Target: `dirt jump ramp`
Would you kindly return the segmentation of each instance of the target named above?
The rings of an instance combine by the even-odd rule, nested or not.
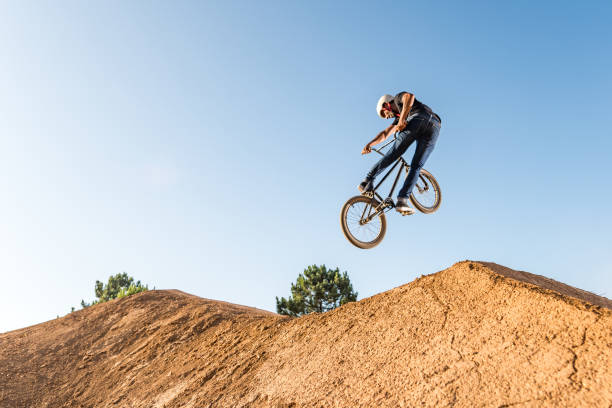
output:
[[[612,407],[612,301],[540,276],[484,262],[464,261],[440,272],[419,278],[408,284],[323,314],[289,318],[252,308],[199,298],[179,291],[151,291],[83,309],[65,317],[0,335],[0,408],[9,407],[361,407],[560,407]]]

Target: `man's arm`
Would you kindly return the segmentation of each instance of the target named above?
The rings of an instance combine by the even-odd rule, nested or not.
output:
[[[362,154],[367,154],[371,152],[371,146],[373,146],[377,144],[382,142],[387,139],[391,131],[395,126],[393,124],[388,127],[382,131],[371,141],[366,145],[362,151]]]
[[[413,94],[407,92],[402,95],[402,99],[403,107],[399,119],[397,127],[397,131],[402,131],[406,126],[406,119],[414,103],[415,98]]]

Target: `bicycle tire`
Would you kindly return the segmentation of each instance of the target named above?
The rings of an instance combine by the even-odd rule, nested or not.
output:
[[[441,190],[437,181],[431,173],[426,170],[422,169],[418,178],[417,183],[414,188],[412,193],[409,198],[413,205],[420,211],[427,214],[432,213],[438,210],[441,204],[442,199],[442,195]],[[435,194],[435,199],[433,205],[426,205],[422,203],[418,200],[418,192],[415,197],[415,188],[417,192],[420,187],[420,183],[425,184],[425,192],[428,189],[427,182],[430,184]],[[427,179],[425,181],[421,180],[421,178]],[[406,168],[407,173],[410,168]]]
[[[374,247],[382,241],[386,232],[386,218],[384,213],[379,214],[376,218],[380,219],[380,229],[373,239],[365,241],[360,239],[353,234],[349,225],[354,223],[347,219],[349,216],[349,212],[356,204],[361,203],[365,204],[364,210],[371,206],[376,206],[380,203],[375,199],[360,195],[361,196],[355,196],[351,198],[343,205],[340,216],[340,221],[343,233],[350,243],[361,249],[369,249]]]

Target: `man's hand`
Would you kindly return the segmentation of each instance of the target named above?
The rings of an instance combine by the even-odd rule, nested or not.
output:
[[[403,124],[399,124],[393,127],[390,133],[390,134],[394,134],[400,132],[405,129],[406,125],[405,123]]]
[[[371,148],[370,144],[367,144],[363,149],[361,153],[364,154],[372,153],[371,152]]]

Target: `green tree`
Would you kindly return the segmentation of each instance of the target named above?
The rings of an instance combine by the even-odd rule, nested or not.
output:
[[[127,275],[124,271],[123,273],[110,276],[106,285],[101,282],[96,280],[95,287],[95,295],[98,298],[90,303],[86,303],[83,299],[80,304],[83,308],[100,303],[102,303],[113,299],[120,298],[148,290],[148,285],[142,285],[140,281],[134,282],[134,278]]]
[[[277,313],[296,317],[314,312],[322,313],[333,309],[352,301],[356,301],[358,293],[353,291],[352,285],[346,271],[341,274],[338,268],[332,270],[328,270],[325,265],[318,266],[312,265],[306,268],[303,273],[299,274],[295,284],[291,284],[291,295],[288,299],[276,297]]]

